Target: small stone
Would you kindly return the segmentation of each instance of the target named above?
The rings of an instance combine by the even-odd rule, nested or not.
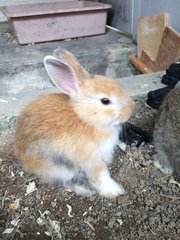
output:
[[[122,213],[121,212],[117,212],[116,215],[116,216],[120,217],[118,216],[121,216]]]
[[[120,227],[123,223],[122,219],[117,219],[117,222],[119,223]]]
[[[56,206],[56,202],[51,202],[51,206],[54,208]]]
[[[41,199],[41,197],[40,193],[36,193],[35,197],[39,200]]]
[[[153,202],[151,200],[147,200],[146,203],[147,206],[152,207],[153,206]]]
[[[19,208],[20,204],[19,203],[19,199],[16,199],[14,203],[10,203],[9,206],[10,209],[13,210],[17,210]]]
[[[145,185],[145,180],[141,179],[140,180],[140,184],[143,188]]]
[[[114,217],[112,217],[109,222],[108,225],[109,228],[112,228],[116,220],[116,218]]]
[[[90,216],[88,216],[87,219],[88,222],[93,222],[94,220],[94,218]]]
[[[177,224],[173,221],[172,221],[167,225],[171,228],[174,228],[176,225]]]

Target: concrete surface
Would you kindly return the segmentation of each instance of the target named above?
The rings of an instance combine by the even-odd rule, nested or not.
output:
[[[135,54],[136,50],[136,45],[132,43],[132,40],[119,34],[111,30],[107,30],[107,34],[90,37],[80,38],[67,41],[57,41],[31,45],[24,45],[22,46],[17,43],[10,30],[8,24],[2,24],[1,22],[0,27],[0,83],[1,87],[0,90],[0,95],[32,90],[37,88],[41,90],[47,88],[49,84],[47,76],[43,64],[43,58],[47,55],[51,55],[56,48],[64,48],[72,52],[89,72],[99,74],[103,74],[113,78],[118,78],[136,74],[138,73],[133,66],[129,63],[128,58],[129,54]]]
[[[19,46],[14,37],[11,33],[7,24],[1,22],[0,27],[0,109],[0,133],[3,132],[14,129],[14,125],[16,118],[24,107],[38,96],[52,92],[59,92],[51,83],[43,65],[43,60],[44,56],[52,54],[53,50],[59,47],[64,48],[72,52],[89,72],[93,73],[106,75],[113,78],[125,88],[133,98],[145,97],[150,90],[154,90],[163,86],[160,82],[161,77],[164,73],[163,72],[144,75],[134,75],[138,73],[129,62],[128,59],[129,54],[135,54],[136,48],[131,39],[125,37],[109,29],[105,35],[82,38],[65,41],[48,42],[39,44]]]
[[[0,98],[0,119],[6,117],[10,118],[11,117],[17,117],[23,108],[31,101],[37,98],[38,96],[48,94],[48,93],[59,92],[57,88],[52,86],[45,90],[37,90],[37,89],[30,92],[26,92],[15,94],[1,95]],[[134,99],[142,97],[143,98],[147,97],[146,96],[148,91],[151,91],[165,86],[160,82],[161,78],[164,73],[165,72],[159,72],[157,73],[149,74],[133,76],[122,78],[116,79],[117,82],[123,86]]]

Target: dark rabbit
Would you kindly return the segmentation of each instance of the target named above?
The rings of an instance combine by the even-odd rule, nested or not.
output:
[[[180,84],[177,84],[175,88],[165,97],[162,105],[159,110],[157,118],[155,123],[154,136],[154,142],[156,154],[155,153],[154,165],[163,172],[170,175],[173,174],[180,181]]]
[[[151,134],[145,131],[139,127],[133,124],[128,121],[122,125],[122,131],[120,131],[119,138],[119,139],[121,143],[120,148],[125,149],[126,145],[133,147],[140,147],[142,143],[152,142],[152,138]],[[122,146],[123,142],[125,144],[124,147],[124,148]]]
[[[155,90],[151,91],[148,93],[147,104],[153,108],[158,109],[161,105],[165,96],[174,88],[179,81],[180,79],[180,63],[176,64],[171,64],[169,68],[166,71],[166,73],[162,78],[161,82],[168,86]]]

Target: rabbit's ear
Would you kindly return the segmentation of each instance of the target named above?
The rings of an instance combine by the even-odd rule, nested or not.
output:
[[[80,84],[82,82],[86,79],[89,78],[90,75],[89,74],[83,67],[75,57],[73,54],[66,50],[61,48],[59,48],[54,51],[53,56],[61,61],[62,61],[70,65],[76,74],[76,75]]]
[[[78,91],[78,80],[75,72],[69,64],[58,59],[52,56],[46,56],[44,59],[44,64],[49,76],[53,82],[56,86],[58,88],[64,92],[69,95],[76,95]]]

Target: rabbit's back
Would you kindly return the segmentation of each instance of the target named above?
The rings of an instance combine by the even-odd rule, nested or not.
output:
[[[118,137],[118,132],[113,130],[108,131],[106,130],[102,131],[94,128],[82,120],[74,111],[68,96],[64,94],[49,94],[49,95],[41,97],[26,107],[18,119],[16,127],[15,138],[15,151],[19,159],[27,159],[27,155],[36,156],[40,157],[48,162],[55,159],[55,163],[57,163],[56,159],[61,155],[61,159],[68,159],[69,164],[81,162],[84,159],[88,159],[92,154],[92,150],[97,151],[97,146],[99,146],[99,150],[101,153],[101,142],[103,144],[109,143],[113,151],[112,144],[117,141],[116,137]],[[108,146],[108,150],[103,150],[104,154],[109,151],[110,151]]]
[[[168,118],[171,124],[174,131],[175,137],[176,135],[177,140],[179,140],[178,143],[180,140],[180,87],[173,89],[170,93],[167,100],[168,104],[167,102],[168,114]]]
[[[71,107],[70,106],[67,101],[69,97],[64,94],[48,94],[50,95],[43,96],[33,102],[27,106],[21,114],[17,121],[16,128],[15,136],[16,150],[18,152],[20,146],[24,152],[29,145],[29,144],[40,139],[49,139],[50,137],[54,137],[54,135],[58,134],[58,128],[65,127],[69,124],[68,117],[68,113],[73,113],[67,110]],[[66,121],[66,124],[63,125],[63,121]],[[66,113],[66,117],[62,116]]]
[[[175,174],[180,179],[180,88],[175,88],[168,94],[164,100],[163,104],[160,109],[156,120],[154,132],[154,141],[156,153],[155,160],[155,165],[159,168],[164,172],[168,174]]]

